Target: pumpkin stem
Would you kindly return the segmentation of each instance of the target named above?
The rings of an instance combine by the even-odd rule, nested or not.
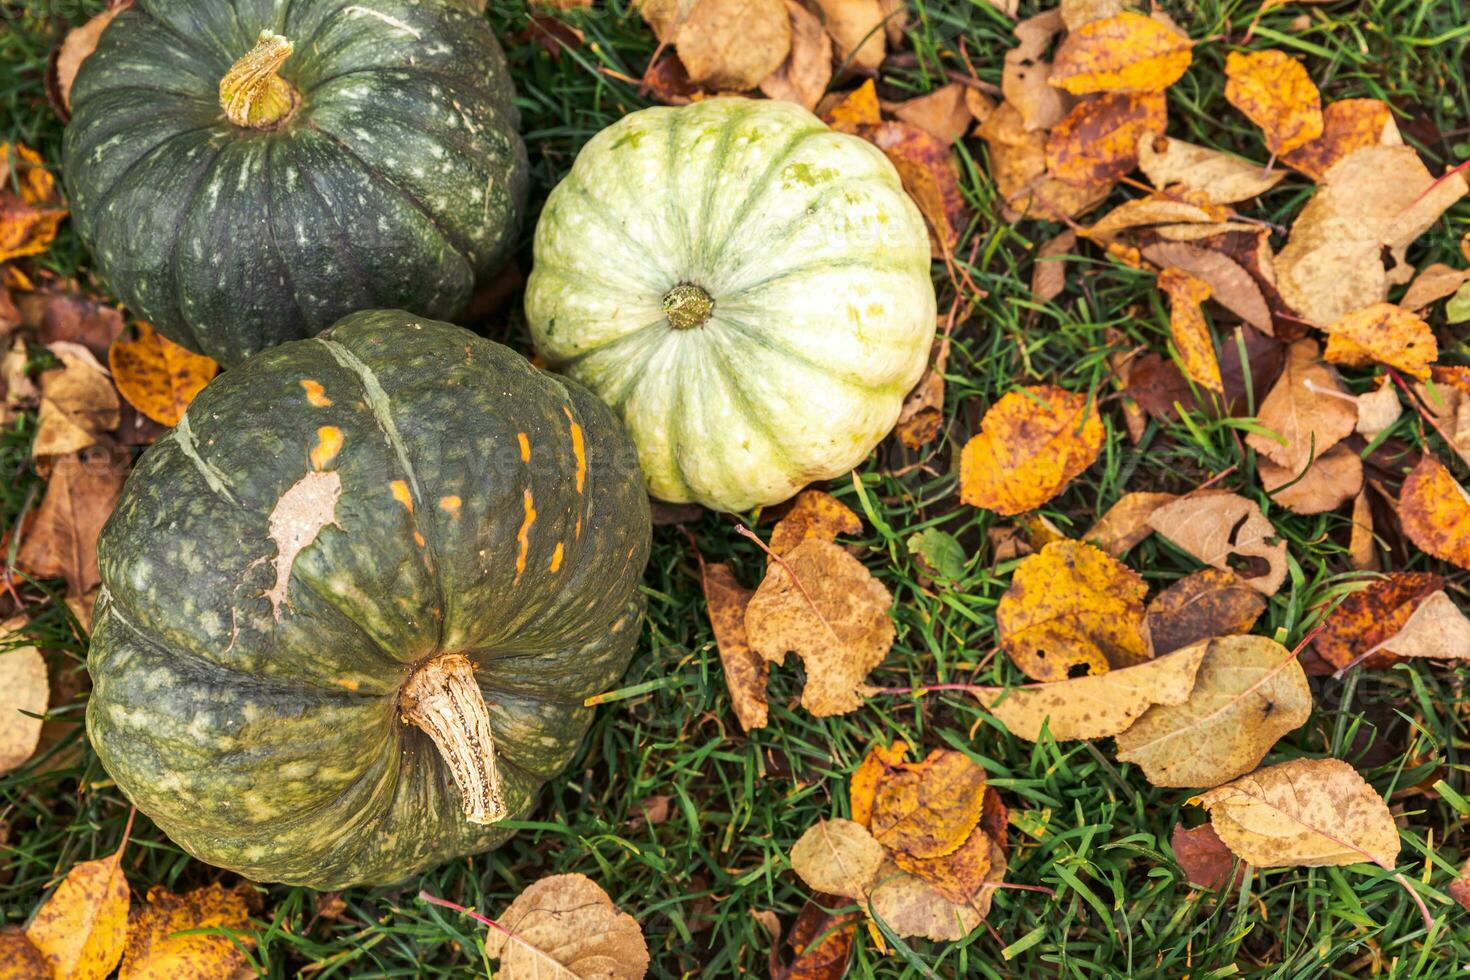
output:
[[[401,712],[403,720],[420,728],[433,740],[460,793],[465,817],[470,823],[487,824],[504,818],[508,812],[502,794],[488,712],[470,661],[462,655],[450,653],[440,655],[420,665],[409,678],[401,692]]]
[[[220,81],[219,90],[220,104],[227,118],[237,126],[259,129],[269,129],[279,125],[293,115],[301,100],[297,91],[276,72],[293,51],[293,43],[284,37],[263,29],[259,36],[256,45],[236,62]]]
[[[669,323],[674,329],[685,330],[702,326],[711,316],[714,306],[714,302],[705,290],[696,284],[684,282],[672,287],[663,297],[662,306]]]

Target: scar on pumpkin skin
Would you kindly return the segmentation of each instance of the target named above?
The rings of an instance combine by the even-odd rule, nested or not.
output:
[[[528,488],[524,493],[523,499],[525,514],[523,522],[517,534],[519,549],[516,564],[516,570],[515,583],[518,583],[526,567],[529,550],[529,532],[537,517],[532,493]]]
[[[274,619],[280,621],[282,605],[287,603],[290,577],[296,557],[305,548],[314,542],[323,528],[330,524],[336,524],[335,509],[341,493],[341,476],[336,470],[324,472],[319,470],[307,473],[279,498],[268,519],[269,536],[278,548],[273,562],[276,575],[275,584],[263,595],[271,601]]]
[[[558,542],[555,547],[550,564],[550,571],[554,573],[558,571],[562,563],[564,555],[564,547],[562,543]]]
[[[308,402],[315,407],[328,407],[333,404],[332,400],[325,395],[323,386],[318,381],[311,379],[303,379],[299,383],[305,391]]]
[[[342,447],[344,440],[343,434],[339,428],[334,426],[324,426],[317,429],[318,445],[310,451],[309,458],[313,469],[319,472],[338,455]]]

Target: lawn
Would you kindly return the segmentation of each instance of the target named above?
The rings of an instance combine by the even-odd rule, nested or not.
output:
[[[531,881],[570,870],[591,876],[644,928],[657,977],[765,975],[771,941],[752,913],[772,909],[788,928],[809,895],[785,857],[794,841],[819,818],[848,815],[847,779],[873,743],[899,737],[916,746],[962,750],[984,767],[1012,810],[1009,881],[1044,890],[998,889],[987,922],[962,942],[892,941],[886,955],[860,930],[849,977],[1453,976],[1470,965],[1470,916],[1444,893],[1470,851],[1461,826],[1470,814],[1464,672],[1427,663],[1311,680],[1315,707],[1307,724],[1284,738],[1265,761],[1334,756],[1357,766],[1400,816],[1400,865],[1434,915],[1432,931],[1391,875],[1374,867],[1250,870],[1240,888],[1217,895],[1188,885],[1167,844],[1174,825],[1203,822],[1187,791],[1156,789],[1103,744],[1015,739],[963,692],[878,695],[853,714],[818,720],[796,705],[803,677],[795,659],[772,672],[770,726],[746,735],[735,722],[704,605],[696,557],[731,562],[746,586],[761,580],[766,557],[736,530],[737,520],[766,531],[768,521],[709,514],[657,528],[644,586],[649,610],[638,652],[619,688],[604,695],[585,747],[508,844],[489,854],[447,864],[397,888],[352,889],[335,901],[306,889],[262,885],[250,961],[263,977],[482,976],[490,969],[475,921],[418,899],[420,889],[495,916]],[[1001,219],[982,141],[957,143],[972,220],[954,251],[964,276],[934,266],[940,311],[959,301],[941,437],[917,454],[889,439],[856,474],[827,488],[866,520],[859,558],[893,592],[897,643],[869,682],[891,689],[947,682],[1006,684],[1023,678],[996,646],[995,609],[1017,562],[994,560],[987,533],[1004,520],[958,501],[957,456],[987,407],[1017,385],[1048,382],[1096,394],[1110,432],[1101,459],[1040,512],[1066,534],[1079,534],[1127,490],[1187,491],[1208,480],[1258,501],[1289,545],[1290,575],[1254,631],[1295,648],[1352,581],[1344,512],[1298,517],[1264,495],[1239,423],[1192,411],[1175,423],[1152,422],[1136,447],[1125,437],[1106,354],[1140,345],[1168,351],[1168,310],[1151,277],[1090,248],[1069,263],[1067,290],[1045,304],[1031,297],[1032,251],[1062,226]],[[1258,17],[1259,0],[1188,0],[1161,3],[1196,42],[1193,67],[1169,92],[1170,135],[1264,159],[1259,132],[1223,98],[1227,53],[1276,47],[1301,56],[1325,100],[1368,96],[1392,103],[1405,136],[1435,173],[1470,156],[1470,2],[1393,0],[1283,6]],[[556,14],[584,35],[575,48],[557,43],[521,4],[491,0],[489,16],[509,56],[533,170],[532,214],[593,133],[650,102],[636,85],[657,42],[627,0]],[[0,778],[0,924],[22,924],[72,864],[116,850],[131,809],[75,728],[26,766]],[[97,0],[23,0],[0,8],[0,95],[6,139],[36,147],[59,173],[61,127],[43,91],[46,57],[67,29],[103,7]],[[879,89],[894,100],[931,90],[969,59],[979,80],[998,85],[1010,21],[981,0],[919,0],[912,8],[907,57],[882,72]],[[156,883],[178,890],[234,877],[190,859],[140,814],[122,864],[137,896]],[[32,640],[82,664],[88,639],[61,599],[61,584],[17,579],[4,618],[23,601]],[[36,504],[42,481],[28,466],[35,417],[19,417],[2,435],[10,479],[0,491],[0,528]],[[928,581],[905,542],[928,527],[954,534],[968,552],[963,578],[942,587]],[[1412,262],[1463,265],[1457,243],[1470,228],[1470,203],[1461,200],[1410,252]],[[1127,561],[1157,590],[1200,566],[1156,535],[1131,552]],[[67,224],[35,266],[91,285],[86,253]],[[1382,527],[1388,568],[1439,571],[1462,600],[1470,575],[1419,554]],[[1266,194],[1254,212],[1285,229],[1311,193],[1311,183],[1293,177]],[[529,352],[526,327],[515,300],[477,330]],[[1429,442],[1448,465],[1453,457],[1410,411],[1391,432],[1406,457]],[[1466,325],[1440,332],[1442,364],[1470,364]],[[668,798],[666,820],[641,819],[648,797]],[[1349,387],[1366,391],[1372,371],[1348,371]],[[81,718],[82,691],[54,717]],[[529,269],[531,227],[525,228],[519,263]],[[1139,193],[1120,185],[1113,204]]]

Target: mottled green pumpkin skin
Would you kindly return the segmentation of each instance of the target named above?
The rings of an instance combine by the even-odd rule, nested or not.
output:
[[[501,267],[515,244],[525,206],[528,170],[505,59],[487,23],[456,0],[139,0],[110,24],[77,76],[63,150],[72,219],[115,293],[168,337],[227,366],[258,350],[313,334],[359,309],[402,308],[437,319],[455,316],[467,303],[476,284]],[[274,129],[235,126],[222,112],[218,85],[233,63],[253,47],[262,29],[281,34],[295,45],[279,74],[301,94],[298,112]]]
[[[493,847],[510,831],[465,821],[451,775],[428,736],[400,719],[398,692],[415,665],[446,651],[468,656],[487,703],[511,818],[527,812],[540,785],[567,765],[592,718],[583,699],[614,684],[626,667],[639,632],[643,603],[638,588],[650,541],[649,511],[633,449],[611,412],[585,389],[535,369],[520,355],[459,328],[393,311],[353,314],[315,339],[285,343],[222,375],[199,395],[178,427],[143,454],[98,545],[103,586],[88,663],[95,684],[87,712],[88,734],[104,765],[132,802],[193,856],[252,878],[327,888],[396,881],[441,861]],[[302,482],[335,484],[339,494],[310,542],[288,557],[271,519]]]

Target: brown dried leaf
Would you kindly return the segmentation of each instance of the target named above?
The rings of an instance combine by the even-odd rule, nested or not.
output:
[[[1253,770],[1282,736],[1304,724],[1311,712],[1312,700],[1305,673],[1293,653],[1269,638],[1253,636],[1229,636],[1209,640],[1188,700],[1176,705],[1155,705],[1116,739],[1118,761],[1138,764],[1151,784],[1162,787],[1214,786]]]
[[[124,320],[121,313],[115,308],[103,305],[96,298],[79,293],[60,290],[53,290],[34,295],[39,307],[30,315],[39,317],[37,339],[47,346],[61,341],[81,344],[96,358],[105,359],[112,343],[124,328]]]
[[[759,88],[768,98],[793,102],[810,111],[815,110],[832,77],[832,44],[819,19],[804,6],[794,0],[784,0],[790,18],[791,42],[788,56],[779,68],[760,82]]]
[[[1229,491],[1205,489],[1157,509],[1149,519],[1150,525],[1176,545],[1204,563],[1223,570],[1234,570],[1243,581],[1267,595],[1272,595],[1279,589],[1287,573],[1286,542],[1279,537],[1256,503]]]
[[[1349,865],[1369,860],[1390,871],[1400,850],[1397,828],[1386,803],[1350,765],[1338,759],[1299,759],[1264,768],[1190,800],[1208,810],[1217,834],[1238,857],[1257,867]]]
[[[1211,289],[1211,299],[1266,335],[1273,334],[1273,319],[1270,306],[1256,278],[1236,261],[1223,253],[1184,242],[1160,241],[1143,246],[1142,253],[1144,258],[1158,267],[1173,266],[1205,282]]]
[[[1402,414],[1402,407],[1399,400],[1396,387],[1392,380],[1384,377],[1377,388],[1356,396],[1357,414],[1356,432],[1370,441],[1393,425]]]
[[[1076,95],[1095,93],[1161,93],[1184,75],[1192,60],[1192,42],[1154,19],[1131,11],[1123,11],[1105,19],[1094,20],[1072,29],[1058,49],[1049,83]]]
[[[1324,329],[1329,335],[1324,357],[1328,362],[1363,368],[1377,361],[1420,379],[1429,378],[1430,367],[1438,357],[1438,346],[1434,333],[1427,323],[1415,313],[1393,304],[1377,303],[1348,314]]]
[[[134,911],[129,922],[126,949],[118,980],[176,980],[187,977],[191,980],[228,980],[247,966],[245,954],[229,937],[222,935],[173,935],[179,932],[209,928],[243,930],[248,926],[250,887],[242,882],[229,890],[216,883],[177,896],[159,884],[148,889],[146,906]],[[249,948],[255,942],[246,934],[238,940]]]
[[[1415,385],[1415,390],[1425,409],[1436,423],[1436,429],[1462,459],[1470,464],[1470,367],[1435,367],[1431,373],[1432,384],[1420,383]],[[1392,386],[1392,382],[1386,382],[1386,386]]]
[[[1090,529],[1081,535],[1081,539],[1095,545],[1114,558],[1120,558],[1152,533],[1152,528],[1148,523],[1149,516],[1161,506],[1178,498],[1174,494],[1158,492],[1130,492],[1121,497]]]
[[[46,663],[37,648],[29,643],[21,632],[26,622],[25,616],[19,616],[0,626],[0,775],[13,770],[31,758],[39,743],[43,721],[39,716],[46,713],[50,691]]]
[[[1399,510],[1402,527],[1411,542],[1427,554],[1470,570],[1470,497],[1445,466],[1427,452],[1405,481],[1400,493]]]
[[[885,859],[885,849],[862,824],[838,818],[830,820],[820,820],[803,834],[791,849],[789,860],[793,869],[809,887],[817,891],[855,899],[866,895]]]
[[[1359,149],[1378,145],[1393,146],[1402,145],[1403,141],[1388,105],[1377,99],[1347,99],[1330,103],[1322,109],[1323,127],[1319,137],[1280,155],[1281,161],[1315,180],[1320,180],[1335,163]]]
[[[973,117],[965,99],[967,88],[959,83],[953,82],[924,95],[894,105],[891,110],[893,115],[903,122],[921,129],[946,145],[952,145],[966,134],[972,125]]]
[[[1063,28],[1060,12],[1054,8],[1021,21],[1012,30],[1019,44],[1005,53],[1002,79],[1002,92],[1006,101],[1019,113],[1024,130],[1029,132],[1049,130],[1063,119],[1075,103],[1075,98],[1048,83],[1053,68],[1044,56],[1054,37]]]
[[[1258,460],[1258,471],[1262,486],[1275,502],[1298,514],[1309,515],[1333,511],[1357,495],[1363,486],[1364,473],[1361,459],[1356,451],[1347,446],[1338,445],[1315,459],[1305,471],[1295,471],[1279,466],[1268,459]]]
[[[1449,895],[1466,910],[1470,912],[1470,858],[1461,867],[1458,877],[1447,885],[1446,890]]]
[[[1141,135],[1137,148],[1139,167],[1153,185],[1161,191],[1213,204],[1229,204],[1253,198],[1271,189],[1287,175],[1283,170],[1269,171],[1262,165],[1231,154],[1167,137],[1155,132]]]
[[[103,31],[119,13],[131,6],[131,0],[127,0],[94,16],[84,24],[70,30],[63,40],[56,57],[55,76],[57,91],[62,108],[69,118],[70,106],[70,92],[81,64],[94,50]]]
[[[1096,674],[1141,663],[1150,657],[1143,631],[1146,585],[1140,576],[1095,547],[1080,542],[1062,541],[1047,545],[1040,552],[1021,561],[995,612],[1000,644],[1025,675],[1041,681],[1059,681],[1085,673]]]
[[[873,914],[900,937],[920,936],[938,941],[953,942],[964,938],[983,921],[989,910],[994,888],[982,886],[973,898],[963,903],[950,901],[932,884],[899,868],[896,863],[890,862],[880,868],[877,881],[869,896]],[[1005,853],[992,840],[989,882],[1002,882],[1006,868]]]
[[[46,371],[40,377],[41,402],[32,454],[36,458],[74,453],[99,443],[102,434],[116,428],[119,423],[119,401],[117,393],[106,371],[85,347],[75,343],[57,342],[49,348],[64,366]]]
[[[1252,431],[1246,438],[1247,445],[1276,464],[1294,473],[1302,472],[1314,458],[1320,456],[1354,431],[1357,423],[1356,403],[1343,386],[1335,370],[1318,359],[1318,348],[1315,341],[1304,339],[1293,344],[1280,379],[1261,405],[1258,417],[1259,424],[1275,436]]]
[[[771,960],[771,980],[840,980],[846,970],[860,917],[857,913],[832,914],[821,906],[841,904],[822,894],[804,904],[787,940],[795,955],[789,967],[783,967],[777,962],[773,948]],[[779,923],[777,919],[772,935],[773,942],[779,939]],[[776,919],[772,913],[767,912],[771,919]]]
[[[1034,256],[1033,269],[1030,289],[1033,297],[1040,302],[1050,302],[1065,290],[1067,265],[1063,258],[1075,252],[1077,240],[1075,231],[1068,229],[1049,239],[1037,248]]]
[[[97,537],[116,504],[129,469],[129,456],[125,450],[118,450],[110,445],[95,446],[76,454],[69,454],[55,459],[45,497],[25,536],[17,558],[19,565],[38,577],[64,577],[67,581],[69,595],[82,596],[100,584],[96,554]]]
[[[1353,568],[1361,571],[1378,570],[1380,566],[1377,557],[1372,511],[1366,488],[1354,500],[1349,546],[1349,553]]]
[[[878,0],[813,0],[821,11],[826,28],[834,43],[834,58],[841,65],[849,65],[854,69],[862,71],[875,71],[881,66],[886,54],[883,10]]]
[[[937,748],[920,763],[899,763],[884,770],[878,784],[871,820],[873,838],[886,849],[922,859],[939,858],[953,853],[963,844],[978,824],[983,811],[987,776],[984,769],[961,752]]]
[[[1147,624],[1155,656],[1160,656],[1206,639],[1247,633],[1266,609],[1266,601],[1258,591],[1242,583],[1232,571],[1208,568],[1182,578],[1158,594],[1147,607]]]
[[[1045,159],[1048,173],[1056,179],[1079,186],[1093,186],[1113,181],[1125,175],[1137,165],[1137,148],[1140,137],[1147,132],[1163,132],[1167,122],[1167,102],[1162,94],[1118,94],[1105,95],[1079,104],[1048,134],[1045,146]]]
[[[1342,669],[1366,656],[1360,663],[1366,669],[1385,669],[1403,660],[1386,642],[1399,632],[1417,607],[1429,596],[1443,590],[1443,578],[1433,573],[1391,572],[1367,582],[1363,588],[1348,593],[1326,618],[1312,642],[1316,653],[1335,668]]]
[[[1224,388],[1212,335],[1201,306],[1212,294],[1207,283],[1176,267],[1168,266],[1159,273],[1156,285],[1169,297],[1171,334],[1186,375],[1198,385],[1223,395]]]
[[[659,22],[666,25],[660,36],[670,38],[692,82],[712,90],[737,92],[754,89],[785,62],[792,43],[791,21],[783,0],[699,0],[691,5],[674,0],[645,0],[639,10],[657,31]]]
[[[1089,396],[1048,385],[1039,385],[1010,391],[986,411],[981,430],[962,449],[960,471],[961,501],[1009,516],[1037,508],[1058,494],[1095,461],[1102,445],[1105,429]]]
[[[943,424],[943,412],[945,389],[944,373],[949,355],[949,344],[947,338],[939,337],[932,344],[930,364],[904,401],[894,431],[904,445],[911,449],[918,449],[932,441],[938,434]]]
[[[1319,93],[1302,64],[1278,49],[1250,53],[1230,52],[1226,64],[1226,99],[1263,130],[1267,145],[1273,155],[1280,155],[1311,142],[1323,134],[1324,122]]]
[[[1177,823],[1171,835],[1170,846],[1176,860],[1190,884],[1216,892],[1226,886],[1237,887],[1245,875],[1244,865],[1237,867],[1234,856],[1209,823],[1188,830]]]
[[[1466,282],[1470,280],[1470,269],[1458,270],[1442,263],[1432,263],[1419,271],[1398,304],[1406,309],[1416,311],[1424,310],[1435,302],[1453,294]]]
[[[729,565],[719,563],[702,566],[702,585],[726,683],[737,719],[745,732],[766,727],[768,707],[766,695],[769,664],[751,651],[747,641],[745,623],[746,608],[754,592],[739,586]]]
[[[846,713],[862,705],[865,676],[884,659],[894,640],[894,626],[887,613],[893,596],[857,560],[833,543],[814,539],[803,542],[786,556],[784,564],[773,565],[746,609],[747,638],[756,654],[771,662],[782,663],[788,651],[795,651],[802,659],[807,676],[801,699],[804,708],[820,717]]]
[[[102,980],[117,966],[123,954],[127,931],[130,895],[127,881],[121,868],[120,851],[111,856],[74,865],[57,888],[36,912],[25,934],[47,960],[57,980]]]
[[[1103,245],[1110,244],[1119,239],[1123,232],[1132,229],[1166,224],[1197,224],[1207,226],[1213,235],[1228,214],[1228,210],[1220,206],[1194,203],[1157,196],[1128,201],[1109,212],[1090,227],[1082,230],[1081,234]]]
[[[562,874],[543,878],[528,886],[496,920],[508,933],[490,929],[485,938],[485,955],[500,962],[496,980],[536,980],[593,976],[609,980],[642,980],[650,963],[649,950],[636,920],[616,907],[601,887],[582,874]]]
[[[1059,220],[1082,214],[1103,201],[1112,189],[1113,180],[1080,188],[1047,175],[1045,155],[1046,133],[1026,131],[1020,112],[1008,103],[1003,103],[983,121],[977,133],[987,142],[991,166],[991,176],[1005,203],[1004,216],[1011,221],[1026,213],[1046,220]]]

